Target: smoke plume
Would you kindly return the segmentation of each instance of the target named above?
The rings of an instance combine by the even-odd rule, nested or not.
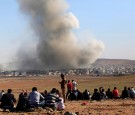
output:
[[[73,31],[73,29],[79,28],[79,22],[77,18],[70,12],[68,12],[68,5],[66,1],[64,0],[18,0],[20,7],[21,11],[28,17],[30,24],[30,25],[34,32],[37,37],[38,41],[34,60],[33,61],[33,56],[28,56],[24,55],[27,53],[20,54],[24,56],[19,56],[20,58],[23,57],[23,63],[19,65],[23,67],[22,68],[26,66],[30,66],[29,69],[32,68],[33,70],[36,66],[39,67],[43,67],[47,69],[65,69],[70,68],[87,67],[92,63],[99,57],[103,50],[104,46],[102,42],[95,40],[83,45],[78,44],[77,38]],[[85,37],[84,40],[85,42]],[[28,64],[31,63],[33,64]]]

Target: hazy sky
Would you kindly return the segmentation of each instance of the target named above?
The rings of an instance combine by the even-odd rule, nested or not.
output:
[[[105,46],[105,48],[104,52],[101,57],[101,58],[122,59],[131,59],[135,60],[135,55],[134,51],[135,47],[134,42],[135,44],[135,0],[82,0],[66,0],[69,4],[69,11],[73,12],[73,14],[77,17],[80,22],[80,29],[76,30],[75,31],[77,35],[78,36],[86,32],[90,34],[87,34],[103,42]],[[34,35],[31,30],[27,19],[20,11],[19,9],[19,5],[16,0],[0,0],[0,53],[0,63],[4,63],[11,62],[15,59],[15,56],[16,52],[20,46],[21,45],[32,45],[32,42],[36,42],[35,38],[34,40]],[[79,39],[79,41],[88,40],[86,39]]]

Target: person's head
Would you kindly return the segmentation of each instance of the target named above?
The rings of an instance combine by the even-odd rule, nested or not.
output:
[[[28,93],[26,92],[24,92],[24,96],[28,96]]]
[[[61,78],[64,79],[64,74],[61,74]]]
[[[128,86],[128,90],[131,90],[130,86],[129,88]]]
[[[104,92],[105,90],[103,88],[101,92]]]
[[[71,81],[74,82],[74,80]]]
[[[47,90],[46,91],[45,89],[44,94],[47,94]]]
[[[70,81],[71,80],[68,80],[68,84]]]
[[[98,92],[98,89],[96,87],[94,90],[94,93]]]
[[[60,96],[58,97],[62,97],[61,93],[57,94]]]
[[[56,93],[56,88],[53,88],[51,91],[51,93]]]
[[[24,94],[24,93],[28,93],[26,92],[28,91],[23,89],[21,94],[25,95]]]
[[[118,87],[114,87],[114,90],[118,89],[116,88]]]
[[[131,87],[132,90],[134,90],[134,87]]]
[[[32,90],[33,91],[37,91],[37,87],[33,87]]]
[[[0,91],[3,93],[4,91],[5,90]]]
[[[110,88],[108,88],[108,91],[110,91]]]
[[[8,88],[7,93],[11,93],[12,91],[12,89],[9,89]]]
[[[125,85],[124,90],[127,90],[127,87]]]
[[[103,87],[99,87],[99,91],[102,91]]]
[[[56,90],[56,94],[59,95],[60,95],[60,94],[59,90]]]

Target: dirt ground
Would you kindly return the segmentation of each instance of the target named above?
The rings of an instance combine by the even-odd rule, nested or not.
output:
[[[42,110],[38,110],[34,112],[20,113],[12,112],[14,113],[8,112],[2,112],[2,110],[0,110],[0,114],[11,115],[45,115],[43,114],[52,115],[64,115],[67,111],[73,113],[71,114],[75,113],[78,115],[90,115],[88,114],[97,115],[135,115],[135,100],[128,99],[124,100],[118,99],[120,100],[103,100],[99,102],[93,101],[66,101],[65,106],[65,110],[61,111],[53,111],[53,112]],[[60,85],[57,83],[61,80],[59,76],[53,76],[47,77],[49,76],[45,76],[41,77],[27,77],[7,78],[0,78],[0,90],[4,89],[6,93],[6,91],[8,88],[12,88],[13,89],[13,93],[18,100],[18,96],[22,89],[28,90],[28,92],[30,92],[32,87],[35,86],[37,87],[40,92],[43,92],[45,89],[49,91],[54,87],[58,88],[60,91]],[[135,86],[135,77],[134,75],[132,76],[126,76],[117,78],[115,77],[111,77],[95,78],[88,76],[67,76],[67,80],[68,79],[72,80],[73,79],[77,81],[78,83],[78,89],[82,91],[87,88],[91,93],[92,95],[93,88],[96,88],[100,86],[105,86],[105,91],[108,87],[109,86],[112,90],[113,86],[117,86],[121,93],[121,91],[124,86]]]
[[[73,113],[71,114],[76,113],[76,115],[91,115],[89,114],[94,115],[135,115],[135,100],[104,100],[100,102],[92,101],[94,102],[87,101],[68,101],[65,103],[66,107],[65,110],[61,111],[57,111],[51,112],[49,113],[43,110],[37,110],[36,112],[32,112],[22,113],[23,112],[18,113],[14,112],[13,113],[9,112],[2,112],[2,110],[0,110],[0,114],[17,115],[45,115],[43,114],[48,115],[64,115],[64,113],[68,112],[66,111]],[[83,103],[85,102],[85,106]]]

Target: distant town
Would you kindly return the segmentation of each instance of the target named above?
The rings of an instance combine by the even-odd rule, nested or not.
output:
[[[69,69],[57,70],[26,70],[28,71],[20,70],[1,70],[0,73],[1,78],[3,76],[11,77],[28,76],[40,76],[38,77],[46,75],[51,76],[60,75],[62,73],[66,74],[64,75],[69,75],[90,76],[100,77],[105,76],[115,76],[130,75],[135,74],[135,61],[133,60],[119,60],[115,59],[117,60],[111,59],[98,59],[96,62],[89,66],[91,67],[87,68],[83,68],[71,69],[67,70]]]

